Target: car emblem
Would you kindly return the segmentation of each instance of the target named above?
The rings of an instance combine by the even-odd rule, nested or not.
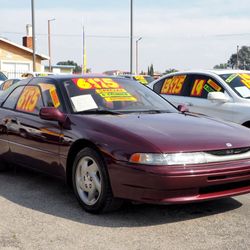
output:
[[[227,148],[228,147],[232,147],[232,144],[230,143],[226,143]]]

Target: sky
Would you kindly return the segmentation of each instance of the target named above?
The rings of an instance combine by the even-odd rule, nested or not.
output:
[[[227,62],[231,54],[236,52],[237,45],[241,46],[245,45],[250,46],[250,17],[249,13],[250,5],[250,0],[169,0],[133,0],[134,10],[134,47],[136,39],[143,37],[139,42],[139,70],[147,71],[148,65],[153,64],[156,71],[164,72],[166,69],[173,68],[180,70],[197,69],[210,69],[217,64]],[[82,26],[85,26],[87,61],[87,67],[96,73],[116,69],[129,71],[130,65],[130,0],[53,0],[35,0],[35,20],[37,52],[48,55],[47,28],[48,19],[56,18],[51,24],[51,37],[52,65],[60,61],[72,60],[82,65]],[[0,35],[14,42],[21,44],[26,32],[26,24],[31,24],[31,0],[0,0],[0,14],[1,18],[0,27]],[[135,57],[134,59],[134,71],[135,69]]]

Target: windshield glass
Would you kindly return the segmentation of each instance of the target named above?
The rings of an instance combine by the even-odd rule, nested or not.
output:
[[[154,80],[153,77],[149,76],[141,75],[136,75],[138,76],[133,76],[133,79],[141,83],[146,85],[147,84],[153,81]]]
[[[129,112],[177,112],[177,110],[170,104],[151,90],[141,84],[128,79],[118,78],[75,78],[64,82],[64,85],[68,94],[73,111],[79,113],[79,112],[98,111],[105,110],[122,113]]]
[[[246,98],[250,99],[250,73],[238,73],[233,74],[225,74],[219,76],[242,98]]]

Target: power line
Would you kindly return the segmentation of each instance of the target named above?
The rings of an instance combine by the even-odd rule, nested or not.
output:
[[[182,36],[177,35],[175,36],[171,36],[171,38],[203,38],[216,37],[220,38],[227,37],[235,37],[250,36],[250,33],[233,33],[229,34],[220,34],[202,35],[192,35]],[[86,35],[86,37],[91,38],[103,38],[110,39],[108,38],[115,39],[129,39],[130,37],[131,36],[113,35]],[[82,37],[82,35],[80,34],[55,34],[57,33],[53,34],[50,36],[59,37]],[[7,34],[20,35],[25,36],[25,33],[21,32],[16,32],[2,31],[0,34]],[[48,36],[48,34],[44,33],[38,33],[35,35],[40,36]],[[144,36],[144,38],[148,38],[152,39],[153,37],[148,36]],[[136,38],[138,37],[133,37]]]
[[[86,37],[95,38],[108,38],[121,39],[125,39],[129,38],[129,36],[125,36],[109,35],[86,35]],[[65,37],[82,37],[82,35],[80,34],[53,34],[50,36]],[[22,32],[10,32],[6,31],[8,32],[0,32],[3,34],[7,34],[22,35],[26,35]],[[40,36],[48,36],[48,34],[44,33],[38,33],[35,35]]]

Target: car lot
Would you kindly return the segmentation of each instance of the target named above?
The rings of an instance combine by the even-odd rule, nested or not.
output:
[[[145,205],[126,205],[119,211],[112,213],[100,215],[92,215],[85,212],[79,207],[70,189],[62,182],[38,173],[34,173],[23,169],[15,171],[0,173],[0,249],[185,249],[249,249],[250,241],[250,194],[242,196],[197,204],[167,206]]]

